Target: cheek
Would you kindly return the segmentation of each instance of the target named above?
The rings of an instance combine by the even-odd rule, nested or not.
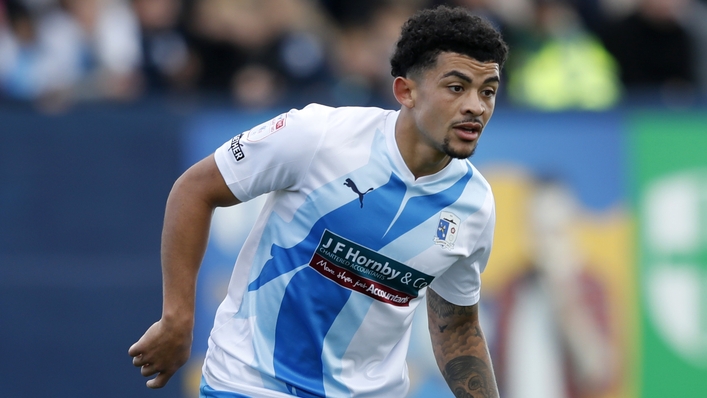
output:
[[[417,121],[418,125],[423,129],[428,132],[435,127],[438,122],[437,119],[438,118],[437,113],[435,110],[428,107],[420,107],[417,114]]]
[[[426,111],[427,119],[436,123],[441,126],[447,123],[452,115],[456,112],[456,105],[452,103],[439,101],[431,106],[430,105]]]
[[[438,132],[446,128],[449,123],[452,114],[456,112],[455,105],[439,94],[433,95],[427,92],[424,97],[424,101],[418,101],[416,105],[417,115],[416,120],[420,128],[429,133]]]
[[[495,98],[493,99],[489,99],[486,103],[486,113],[489,115],[486,117],[490,118],[490,117],[493,113],[495,109]]]

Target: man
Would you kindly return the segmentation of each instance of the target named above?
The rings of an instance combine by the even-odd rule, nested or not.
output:
[[[493,195],[487,182],[468,160],[493,112],[501,68],[507,55],[507,46],[489,23],[460,9],[439,8],[418,12],[404,25],[392,59],[393,91],[402,108],[398,112],[372,108],[331,108],[315,104],[282,115],[237,136],[185,172],[175,184],[167,202],[162,247],[164,286],[163,315],[128,352],[144,376],[158,375],[147,383],[148,387],[161,388],[189,356],[194,315],[195,287],[198,269],[204,253],[212,210],[218,206],[230,206],[269,192],[268,199],[237,260],[226,297],[218,309],[203,368],[201,397],[335,397],[354,396],[403,397],[409,385],[405,361],[414,311],[426,295],[435,357],[450,387],[458,397],[496,397],[498,393],[487,346],[478,322],[479,279],[490,254],[495,218]]]

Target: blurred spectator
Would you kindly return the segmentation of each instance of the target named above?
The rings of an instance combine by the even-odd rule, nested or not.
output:
[[[140,59],[137,24],[131,10],[123,0],[77,0],[35,1],[7,0],[8,23],[5,28],[0,27],[0,81],[7,96],[25,101],[35,101],[45,109],[59,109],[76,100],[113,99],[133,99],[138,93],[139,84],[137,69]]]
[[[516,104],[547,110],[576,109],[602,110],[612,106],[619,100],[621,87],[615,62],[599,40],[585,28],[575,9],[566,0],[535,0],[530,24],[526,26],[512,26],[507,32],[507,39],[512,50],[507,66],[507,73],[509,77],[508,91],[512,101]]]
[[[568,0],[568,2],[577,13],[586,29],[594,34],[598,34],[606,19],[606,13],[604,3],[611,2],[615,3],[617,0]]]
[[[72,94],[78,99],[131,99],[139,94],[139,74],[138,70],[141,59],[140,53],[138,24],[130,7],[124,0],[60,0],[61,15],[56,18],[64,18],[69,26],[65,28],[68,54],[81,77],[75,86]]]
[[[602,397],[612,392],[620,379],[614,332],[609,321],[609,309],[605,289],[584,262],[573,232],[579,219],[579,207],[569,189],[558,181],[541,181],[536,186],[535,191],[528,203],[528,235],[531,239],[531,257],[527,268],[509,282],[499,296],[497,340],[493,354],[501,396],[511,398],[579,398]]]
[[[0,0],[0,96],[22,101],[33,101],[53,110],[76,101],[108,99],[131,100],[143,94],[203,94],[203,98],[229,98],[236,106],[254,109],[313,102],[386,106],[397,105],[390,93],[389,56],[403,21],[417,9],[442,4],[463,6],[493,22],[502,32],[513,49],[505,69],[502,100],[545,110],[576,109],[604,109],[617,103],[622,88],[658,88],[669,93],[689,92],[699,87],[707,94],[707,0],[224,0]],[[593,35],[600,31],[603,43]]]
[[[319,0],[319,4],[337,26],[344,28],[365,25],[370,21],[375,11],[380,5],[381,1],[377,0]]]
[[[390,75],[390,57],[404,21],[418,9],[420,2],[387,0],[387,1],[368,1],[361,3],[354,1],[324,2],[329,14],[339,28],[332,50],[333,72],[336,78],[332,93],[334,105],[345,103],[359,105],[390,106],[397,103],[392,96],[390,88],[394,79]]]
[[[487,0],[432,0],[429,5],[432,7],[439,5],[446,5],[452,7],[459,6],[464,7],[471,11],[473,14],[481,16],[488,20],[498,29],[503,33],[505,33],[505,22],[496,7],[502,2]]]
[[[79,77],[72,66],[71,60],[66,57],[66,33],[68,26],[62,21],[51,16],[37,15],[21,0],[7,0],[4,4],[0,3],[0,54],[0,90],[8,97],[18,100],[31,101],[36,100],[69,90]]]
[[[253,108],[272,106],[284,98],[288,93],[325,77],[326,60],[321,35],[321,22],[316,8],[308,0],[195,0],[189,10],[188,31],[191,43],[196,50],[200,65],[199,87],[207,92],[227,94],[233,97],[238,105]]]
[[[39,37],[38,28],[27,7],[18,1],[8,0],[7,4],[0,4],[1,9],[0,16],[0,80],[4,93],[11,97],[27,99],[35,97],[41,90],[41,84],[37,78],[41,76],[39,65]]]
[[[142,59],[141,68],[144,87],[148,93],[183,92],[195,89],[198,70],[194,54],[189,49],[185,35],[181,28],[180,20],[183,6],[183,0],[131,0],[133,9],[139,23]]]
[[[690,35],[680,23],[679,16],[687,8],[688,0],[638,0],[637,7],[634,12],[620,19],[608,22],[602,33],[603,42],[619,63],[622,83],[630,90],[651,90],[658,89],[669,92],[673,91],[688,92],[696,87],[696,77],[694,67],[695,56]]]
[[[694,55],[694,68],[698,85],[703,95],[707,96],[707,1],[703,0],[691,0],[688,5],[684,9],[680,18],[692,39]]]

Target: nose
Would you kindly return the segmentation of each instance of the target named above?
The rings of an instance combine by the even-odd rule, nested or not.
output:
[[[486,107],[484,103],[479,96],[479,93],[475,92],[469,92],[464,101],[461,110],[463,114],[470,114],[474,116],[480,116],[486,111]]]

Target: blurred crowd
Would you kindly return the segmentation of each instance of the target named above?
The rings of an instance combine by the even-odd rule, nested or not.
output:
[[[463,6],[489,19],[502,30],[512,50],[503,74],[506,94],[500,97],[510,105],[548,110],[573,109],[607,109],[628,97],[649,92],[672,104],[690,104],[707,92],[707,0],[0,0],[0,102],[29,102],[49,110],[64,109],[76,103],[99,100],[128,102],[152,96],[196,99],[223,98],[242,108],[259,109],[285,104],[302,104],[314,101],[334,105],[395,106],[390,90],[389,58],[403,22],[418,9],[442,4]]]

